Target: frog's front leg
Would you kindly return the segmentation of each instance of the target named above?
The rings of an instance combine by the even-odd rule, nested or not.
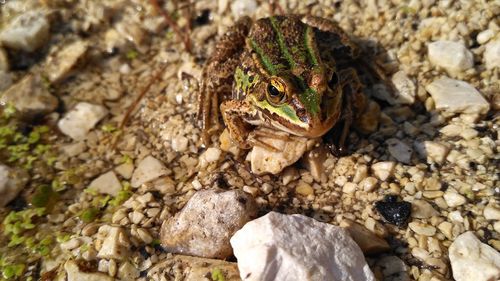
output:
[[[235,141],[239,147],[243,149],[247,149],[251,148],[251,144],[247,141],[252,130],[253,130],[253,126],[244,120],[245,115],[249,115],[248,114],[253,111],[251,105],[244,101],[236,100],[227,100],[221,104],[220,108],[224,122],[229,132],[231,139]]]
[[[202,73],[202,82],[200,90],[198,93],[198,112],[197,117],[201,124],[203,142],[207,146],[210,141],[210,136],[216,132],[220,127],[219,120],[219,104],[231,95],[235,69],[240,62],[239,57],[244,49],[245,41],[249,31],[251,23],[251,19],[247,17],[243,17],[219,40],[215,47],[214,53],[210,57],[205,66]]]

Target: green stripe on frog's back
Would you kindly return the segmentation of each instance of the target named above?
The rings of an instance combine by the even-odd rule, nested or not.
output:
[[[283,33],[281,31],[277,21],[275,17],[269,17],[270,21],[277,38],[279,48],[281,53],[286,60],[289,64],[290,68],[294,69],[297,65],[289,51],[285,41]]]
[[[252,39],[251,38],[249,39],[251,47],[257,54],[260,58],[260,60],[262,63],[267,72],[271,75],[276,75],[277,72],[275,67],[268,56],[264,53],[263,49]]]

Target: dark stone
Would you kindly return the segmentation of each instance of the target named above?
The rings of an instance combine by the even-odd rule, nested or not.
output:
[[[375,204],[375,208],[380,214],[388,223],[393,224],[400,227],[406,225],[409,219],[411,212],[411,203],[404,201],[397,201],[397,197],[393,195],[389,195],[391,196],[386,196],[385,200],[376,202]]]

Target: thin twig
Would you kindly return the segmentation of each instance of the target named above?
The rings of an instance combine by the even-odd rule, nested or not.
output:
[[[154,76],[151,79],[148,83],[143,89],[134,101],[128,108],[122,121],[120,124],[119,129],[122,130],[131,117],[132,113],[136,108],[145,95],[149,90],[153,84],[155,82],[160,78],[166,68],[167,64],[165,63],[164,63]]]
[[[164,18],[167,23],[167,25],[171,27],[180,39],[181,38],[188,53],[191,53],[191,43],[188,32],[183,33],[178,26],[176,22],[172,19],[168,13],[161,8],[158,2],[158,0],[149,0],[150,4],[152,5],[156,12],[161,14]]]

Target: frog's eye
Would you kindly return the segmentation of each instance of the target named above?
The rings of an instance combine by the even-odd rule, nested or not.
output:
[[[285,101],[286,97],[285,88],[283,84],[280,81],[276,80],[270,80],[272,81],[268,84],[267,91],[267,98],[269,103],[276,106],[281,104]]]

